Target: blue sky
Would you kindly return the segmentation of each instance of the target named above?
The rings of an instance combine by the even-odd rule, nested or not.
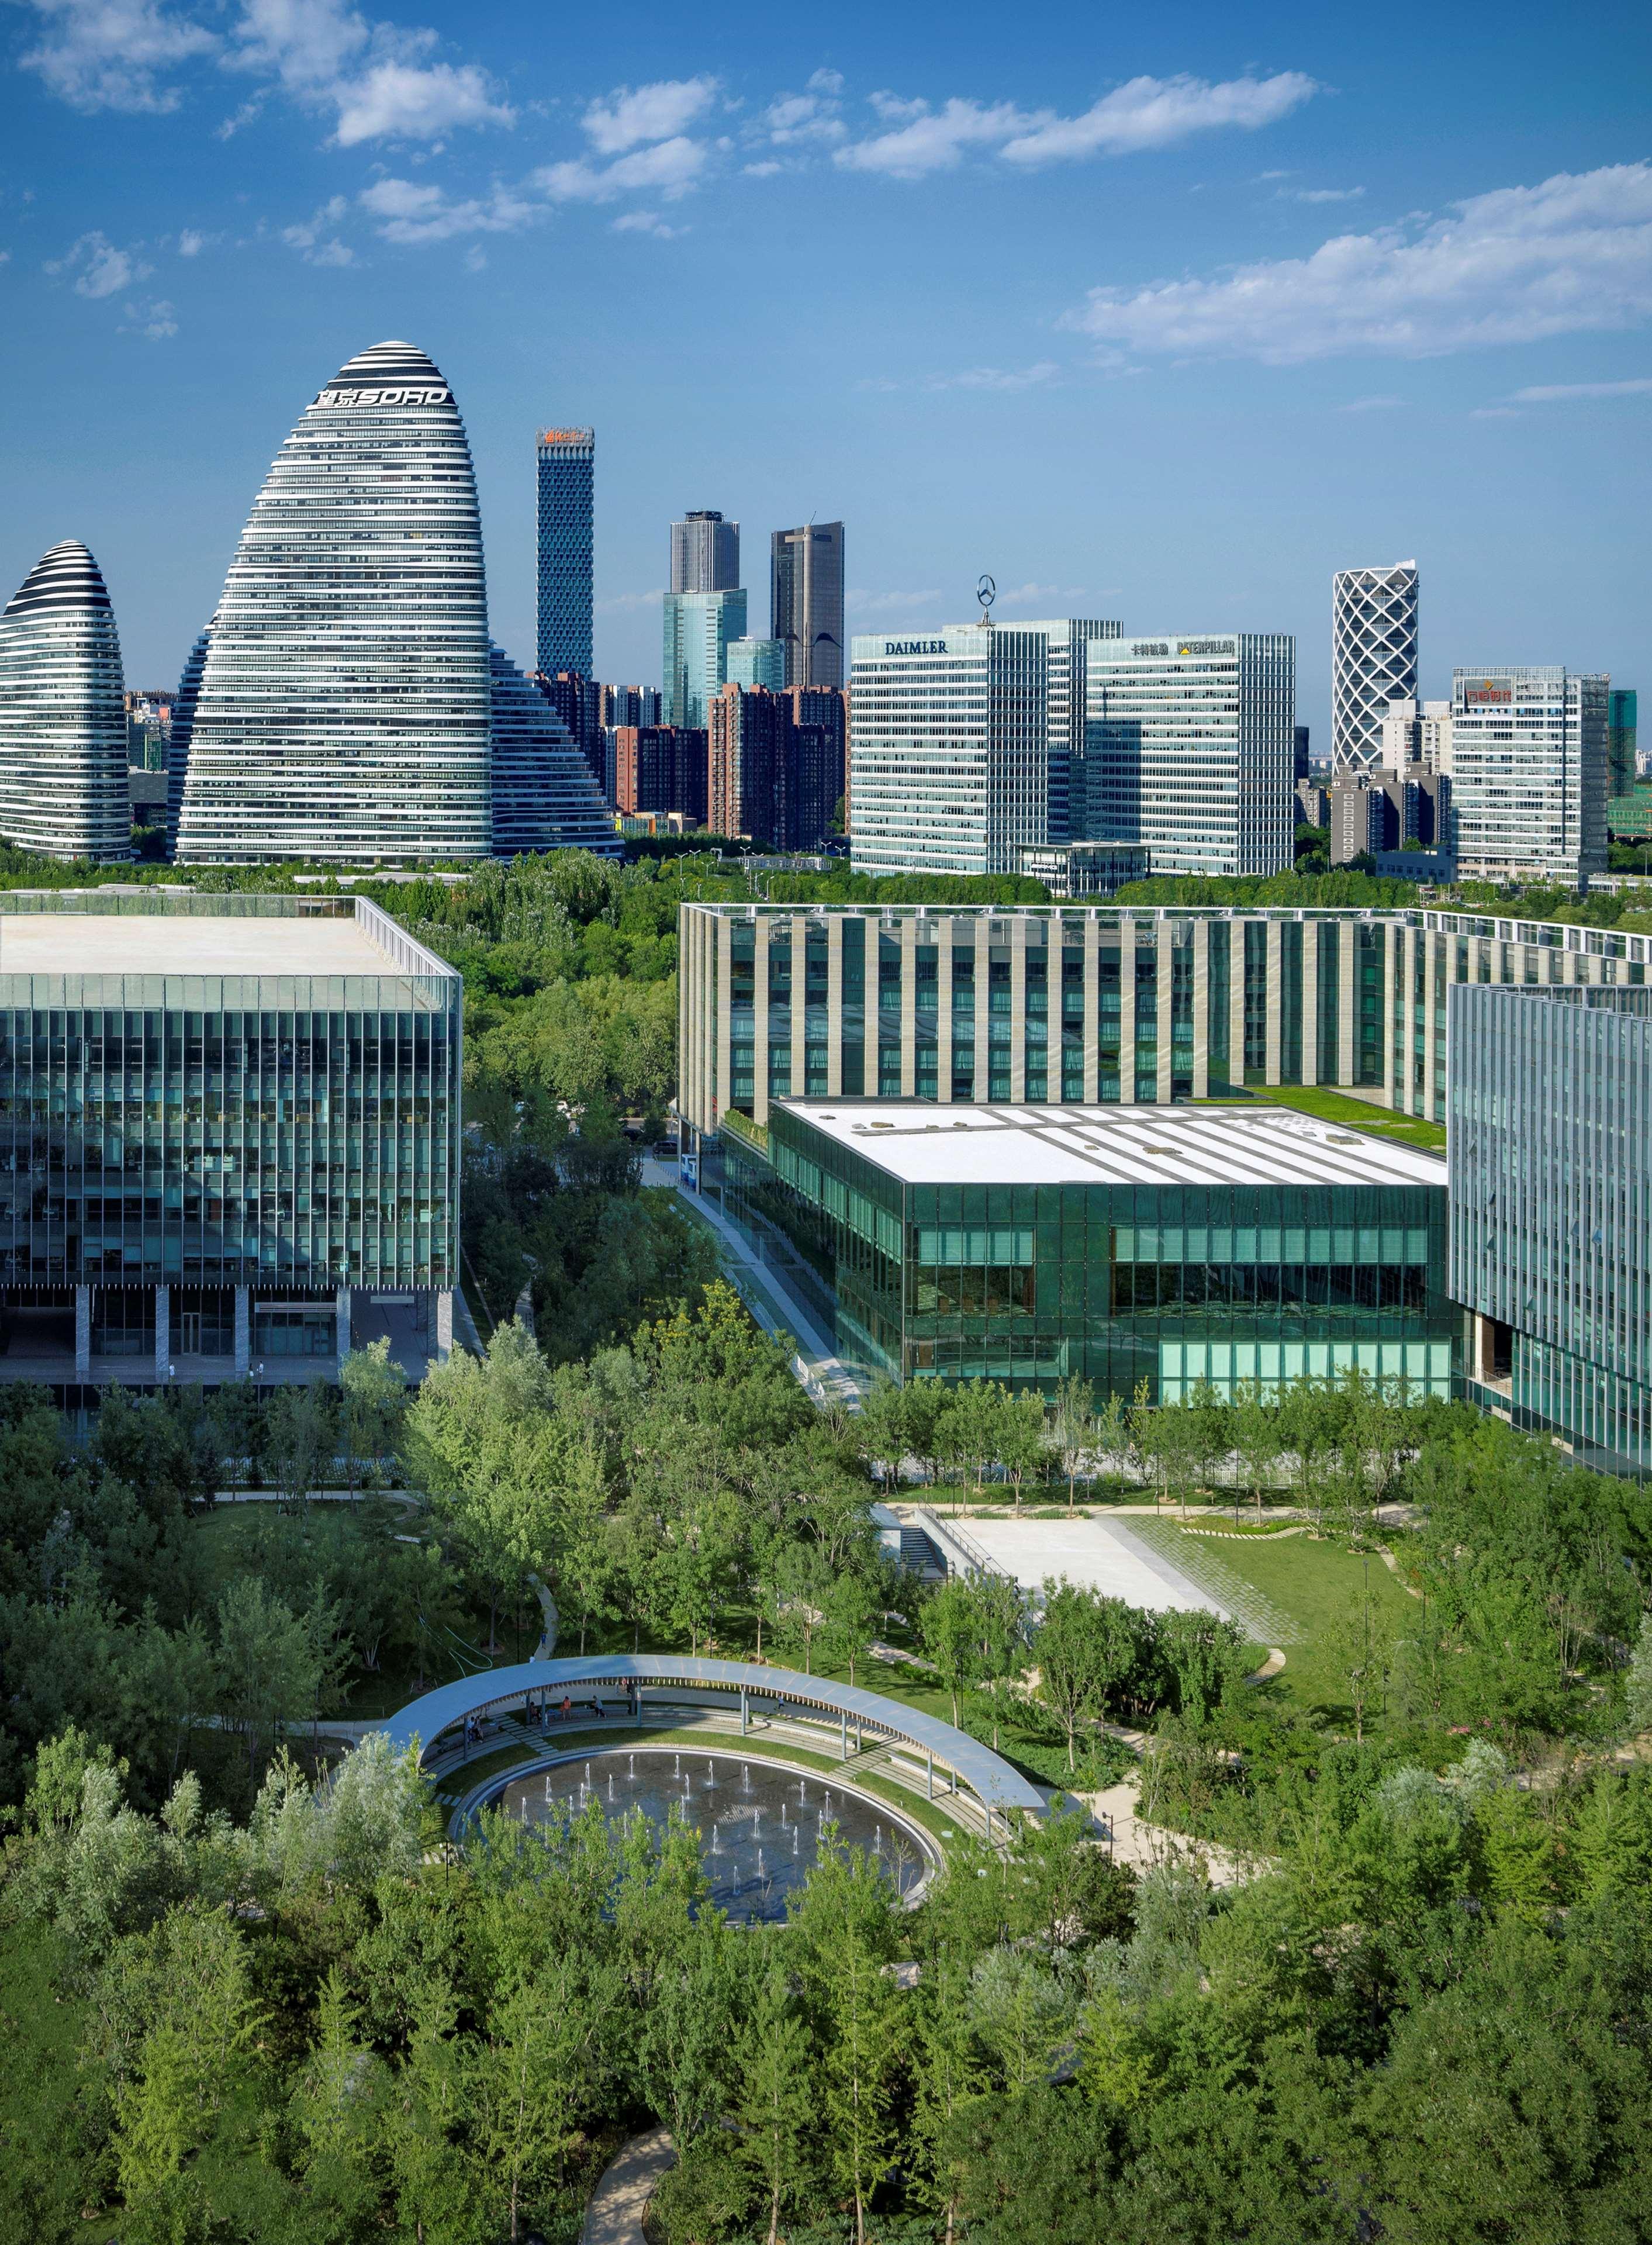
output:
[[[1135,629],[1284,628],[1299,637],[1299,715],[1328,738],[1330,574],[1337,566],[1419,559],[1425,691],[1446,692],[1452,662],[1562,661],[1648,685],[1648,499],[1652,474],[1652,13],[1642,5],[1119,9],[1050,4],[565,9],[492,1],[355,9],[345,0],[16,0],[0,10],[0,344],[7,410],[0,471],[0,584],[9,589],[57,539],[84,537],[109,577],[132,683],[170,683],[215,600],[242,521],[273,454],[307,402],[348,356],[389,336],[420,343],[452,382],[477,457],[495,636],[532,659],[532,432],[545,421],[598,427],[598,670],[654,681],[668,520],[689,505],[740,519],[755,627],[765,616],[768,532],[816,514],[846,520],[852,627],[930,625],[971,613],[977,573],[996,574],[1000,614],[1098,614]]]

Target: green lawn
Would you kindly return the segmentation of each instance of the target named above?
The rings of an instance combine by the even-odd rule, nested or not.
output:
[[[1243,1099],[1285,1106],[1322,1120],[1443,1153],[1446,1143],[1446,1127],[1418,1117],[1408,1116],[1371,1102],[1324,1087],[1283,1085],[1247,1088]],[[1199,1104],[1234,1104],[1237,1095]]]
[[[1374,1552],[1368,1559],[1337,1543],[1302,1537],[1222,1541],[1185,1535],[1166,1520],[1154,1544],[1197,1582],[1209,1556],[1219,1551],[1222,1566],[1250,1585],[1295,1622],[1299,1636],[1286,1646],[1286,1668],[1267,1688],[1306,1711],[1341,1711],[1348,1706],[1348,1681],[1338,1674],[1327,1637],[1349,1613],[1360,1611],[1368,1595],[1372,1615],[1397,1636],[1414,1625],[1421,1609]]]

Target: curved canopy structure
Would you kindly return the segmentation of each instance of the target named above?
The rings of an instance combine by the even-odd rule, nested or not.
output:
[[[624,1694],[654,1685],[703,1705],[711,1694],[729,1694],[731,1709],[795,1710],[804,1718],[836,1719],[842,1726],[877,1732],[888,1744],[911,1748],[947,1771],[979,1801],[987,1816],[1011,1810],[1043,1814],[1044,1797],[999,1756],[950,1724],[871,1692],[783,1669],[720,1660],[623,1654],[579,1659],[528,1662],[473,1675],[423,1695],[386,1721],[383,1731],[398,1753],[417,1742],[423,1760],[443,1733],[474,1716],[506,1711],[528,1700]]]

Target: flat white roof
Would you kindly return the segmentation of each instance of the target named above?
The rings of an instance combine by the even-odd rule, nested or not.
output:
[[[0,975],[111,975],[149,973],[213,976],[379,975],[398,973],[394,960],[349,917],[315,916],[288,917],[0,912]]]
[[[943,1106],[925,1102],[775,1101],[775,1104],[906,1183],[928,1184],[1100,1183],[1389,1184],[1446,1185],[1445,1158],[1278,1107],[1006,1105]]]

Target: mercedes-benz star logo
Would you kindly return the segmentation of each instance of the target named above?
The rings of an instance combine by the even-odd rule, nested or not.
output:
[[[990,609],[996,597],[995,580],[992,575],[984,573],[978,579],[976,595],[978,601],[984,612]]]

